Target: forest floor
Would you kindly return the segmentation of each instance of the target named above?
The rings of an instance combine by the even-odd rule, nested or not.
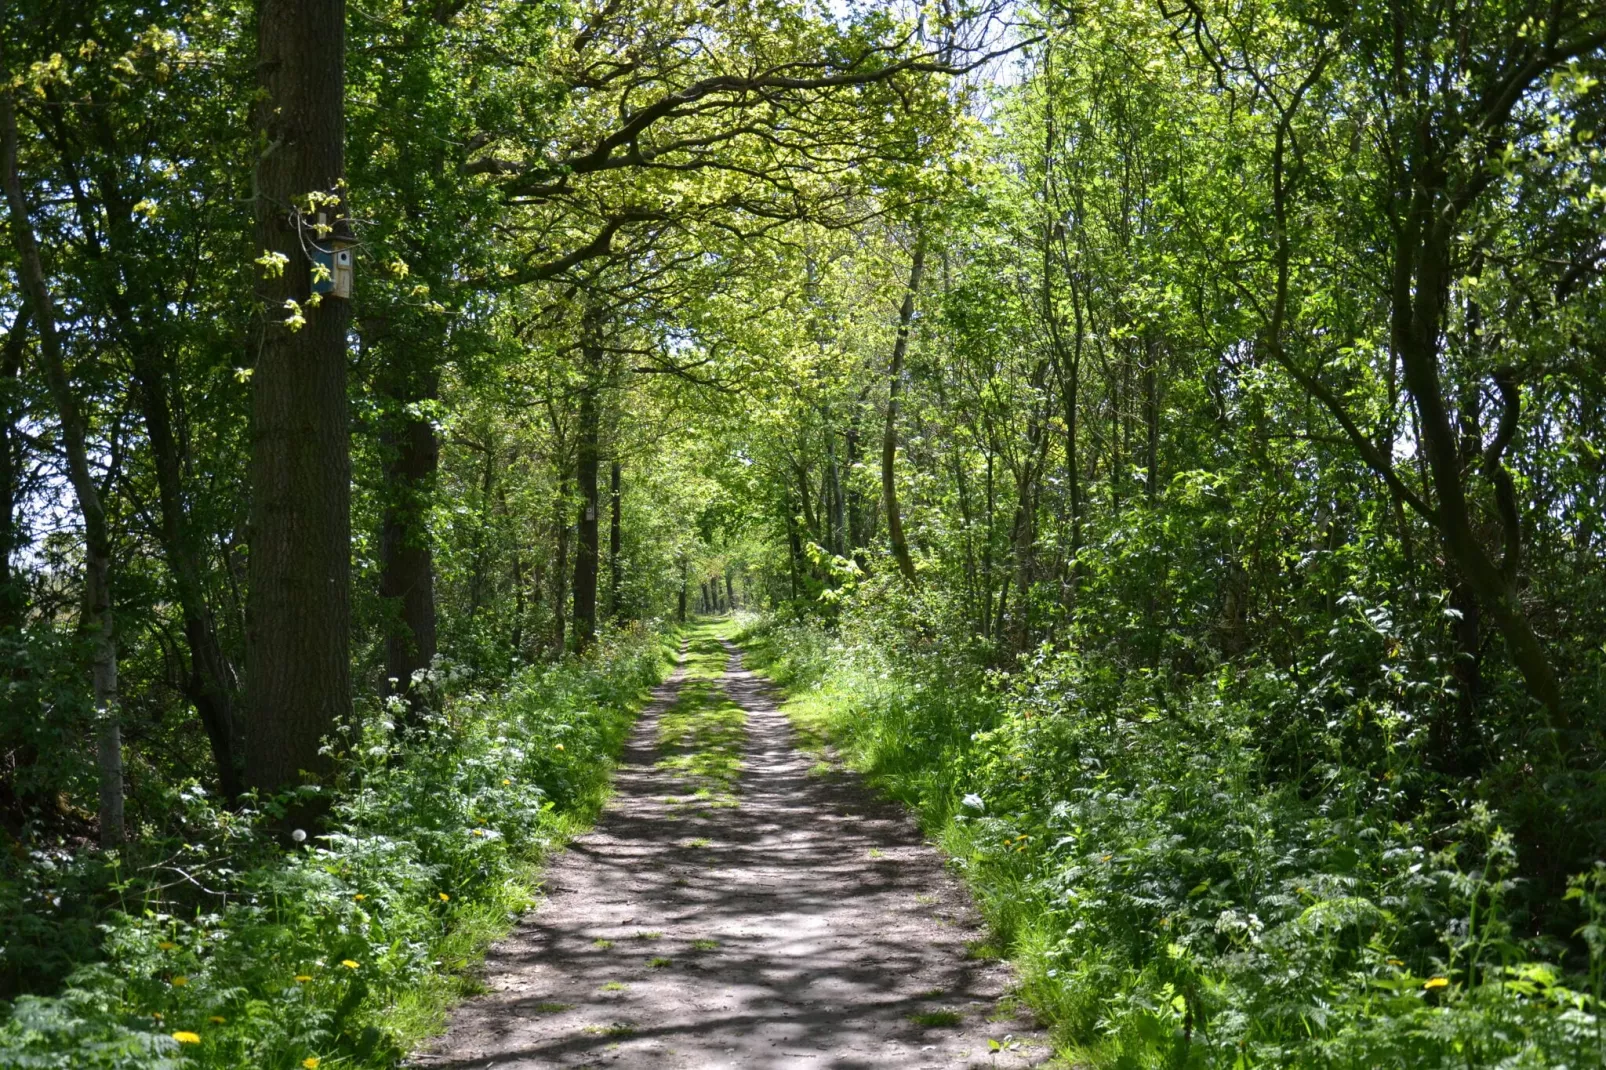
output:
[[[767,683],[742,668],[740,653],[714,623],[693,630],[680,666],[645,710],[621,758],[613,796],[592,832],[579,838],[548,870],[545,903],[486,959],[485,994],[460,1006],[443,1035],[412,1064],[429,1068],[618,1067],[754,1070],[819,1068],[1022,1067],[1046,1063],[1049,1047],[1007,995],[1008,968],[978,952],[984,938],[969,899],[901,807],[878,799],[858,777],[801,753]]]

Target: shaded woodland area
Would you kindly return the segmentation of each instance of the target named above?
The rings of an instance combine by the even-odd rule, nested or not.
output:
[[[867,4],[341,0],[0,0],[0,509],[0,828],[0,1063],[23,1066],[389,1066],[434,1025],[481,927],[522,907],[517,877],[598,806],[622,732],[689,616],[740,611],[750,646],[801,705],[794,715],[919,813],[964,871],[1072,1066],[1596,1066],[1606,1034],[1606,566],[1606,9],[1593,2],[1163,2]]]

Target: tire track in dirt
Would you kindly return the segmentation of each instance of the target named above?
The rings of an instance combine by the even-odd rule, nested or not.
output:
[[[547,901],[486,959],[487,994],[458,1007],[445,1034],[412,1065],[455,1070],[554,1067],[702,1068],[815,1070],[1036,1066],[1048,1059],[1047,1048],[1025,1020],[992,1021],[1010,976],[1001,963],[968,958],[966,948],[983,934],[965,894],[901,808],[876,799],[859,778],[845,772],[811,775],[812,759],[800,752],[768,685],[741,667],[741,653],[726,641],[725,693],[746,711],[746,741],[735,806],[690,802],[684,784],[657,764],[660,716],[674,704],[685,662],[644,712],[623,755],[612,798],[592,832],[577,839],[547,872]],[[988,1040],[1017,1039],[1014,1050],[990,1051]]]

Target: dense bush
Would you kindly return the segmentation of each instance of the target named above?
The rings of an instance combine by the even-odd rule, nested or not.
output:
[[[1120,673],[1069,650],[1046,653],[1007,678],[986,674],[971,658],[905,626],[868,598],[831,640],[809,624],[762,623],[749,636],[758,660],[792,692],[788,708],[805,733],[820,734],[918,812],[970,880],[1004,950],[1019,961],[1024,996],[1053,1024],[1063,1049],[1098,1066],[1299,1067],[1597,1066],[1606,1058],[1606,1021],[1599,1012],[1606,953],[1606,867],[1576,877],[1559,901],[1541,902],[1518,878],[1517,851],[1497,812],[1468,785],[1405,783],[1420,766],[1384,731],[1376,764],[1345,764],[1342,739],[1371,732],[1329,712],[1329,759],[1290,777],[1265,743],[1283,739],[1299,699],[1272,671],[1224,673],[1186,686]]]
[[[254,1070],[391,1065],[404,1044],[436,1025],[446,998],[461,987],[460,972],[532,900],[531,864],[593,813],[603,794],[610,764],[646,688],[662,677],[666,652],[658,635],[639,629],[586,658],[528,669],[494,694],[465,691],[448,670],[435,675],[441,710],[417,731],[401,732],[393,711],[374,708],[339,741],[344,781],[331,791],[329,829],[286,854],[268,833],[285,799],[241,812],[222,811],[196,787],[175,793],[179,834],[159,843],[147,842],[103,883],[63,852],[12,863],[0,891],[8,907],[7,958],[50,955],[54,940],[74,942],[62,957],[82,958],[83,926],[52,927],[48,913],[73,883],[106,886],[115,903],[100,916],[100,960],[75,970],[60,995],[16,998],[0,1031],[0,1066],[68,1068],[248,1067]]]

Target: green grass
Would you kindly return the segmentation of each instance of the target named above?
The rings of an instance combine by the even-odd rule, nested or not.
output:
[[[328,833],[288,853],[254,828],[255,816],[219,810],[201,796],[187,800],[179,858],[229,896],[195,902],[189,885],[148,883],[142,870],[124,881],[126,910],[105,916],[103,959],[58,996],[20,999],[0,1025],[0,1065],[103,1070],[177,1066],[203,1068],[294,1067],[312,1060],[343,1070],[390,1068],[424,1037],[438,1032],[452,1003],[483,988],[474,974],[486,951],[537,901],[542,861],[591,824],[609,792],[612,762],[650,690],[669,666],[664,638],[641,632],[611,642],[586,659],[530,667],[494,693],[447,694],[427,736],[401,738],[383,709],[370,707],[344,740],[346,780],[332,792]]]
[[[685,677],[675,704],[659,718],[659,745],[663,755],[656,765],[685,783],[686,797],[674,800],[680,804],[695,802],[717,807],[736,805],[736,786],[742,767],[746,717],[741,708],[729,699],[717,682],[729,659],[720,639],[730,632],[730,621],[701,621],[689,629]]]
[[[989,935],[966,948],[972,958],[1008,957],[1019,979],[1016,994],[1050,1030],[1057,1054],[1072,1065],[1103,1070],[1263,1066],[1409,1070],[1458,1066],[1606,1065],[1606,1021],[1601,1012],[1606,955],[1574,955],[1569,973],[1555,943],[1517,935],[1515,851],[1497,816],[1476,802],[1434,825],[1378,803],[1378,778],[1332,775],[1311,798],[1266,779],[1258,735],[1273,716],[1260,692],[1223,678],[1173,692],[1156,708],[1153,681],[1123,693],[1091,658],[1076,651],[1025,671],[1013,689],[997,689],[978,665],[899,648],[896,633],[855,622],[834,639],[808,625],[764,625],[741,637],[745,662],[787,689],[784,706],[804,747],[835,756],[910,809],[964,877],[989,926]],[[1572,882],[1577,918],[1606,932],[1606,872]]]
[[[958,1012],[944,1009],[935,1011],[918,1013],[909,1016],[909,1021],[923,1028],[942,1028],[955,1027],[961,1025],[964,1017]]]
[[[632,1024],[620,1022],[605,1024],[593,1024],[582,1027],[582,1032],[588,1035],[619,1038],[624,1038],[633,1036],[636,1030]]]

